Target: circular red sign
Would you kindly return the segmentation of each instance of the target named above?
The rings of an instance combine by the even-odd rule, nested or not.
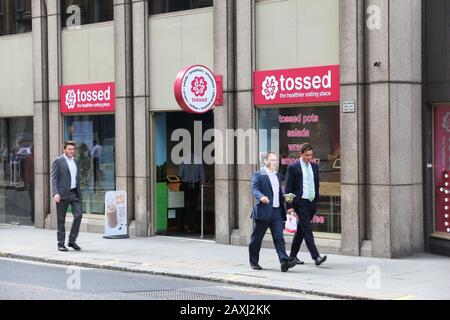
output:
[[[217,85],[214,74],[206,67],[202,65],[196,65],[187,67],[179,72],[174,84],[174,92],[176,100],[183,110],[188,113],[199,114],[203,114],[213,109],[215,105],[217,97]]]

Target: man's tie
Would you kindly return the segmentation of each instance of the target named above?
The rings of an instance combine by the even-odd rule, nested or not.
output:
[[[309,197],[308,199],[311,203],[315,198],[315,190],[313,182],[313,178],[311,165],[308,163],[307,162],[306,167],[308,182],[308,193]]]

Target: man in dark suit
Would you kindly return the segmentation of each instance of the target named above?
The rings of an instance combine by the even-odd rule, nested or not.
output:
[[[252,192],[257,201],[257,204],[252,211],[253,225],[254,229],[251,238],[249,249],[250,266],[256,270],[263,270],[259,263],[259,255],[262,242],[268,228],[270,228],[275,246],[281,265],[281,271],[285,272],[296,265],[296,261],[289,258],[286,252],[283,234],[285,214],[284,202],[280,176],[276,171],[278,161],[276,153],[268,153],[264,155],[264,167],[253,175],[252,184]]]
[[[80,185],[80,170],[78,162],[74,159],[75,147],[75,143],[71,141],[67,141],[64,145],[64,154],[54,160],[52,165],[51,180],[53,198],[57,205],[57,230],[58,250],[65,252],[69,250],[64,246],[65,236],[65,222],[68,206],[71,204],[74,218],[69,238],[68,246],[78,251],[82,249],[76,243],[82,219],[82,199]]]
[[[288,167],[286,175],[286,194],[292,193],[296,195],[292,204],[287,204],[288,214],[297,213],[299,219],[297,232],[294,237],[291,248],[290,257],[295,259],[298,264],[305,264],[296,257],[304,239],[312,258],[318,266],[326,261],[327,256],[321,257],[316,247],[312,230],[312,220],[317,211],[317,206],[319,198],[319,168],[317,164],[310,161],[313,159],[313,145],[306,143],[300,147],[301,157],[300,161],[296,162]]]

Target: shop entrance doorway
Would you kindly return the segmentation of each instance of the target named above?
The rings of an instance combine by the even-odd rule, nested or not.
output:
[[[215,235],[214,177],[214,165],[205,163],[203,156],[203,150],[212,142],[201,142],[200,149],[195,150],[194,144],[195,137],[194,130],[201,128],[201,136],[209,129],[214,129],[214,118],[212,112],[202,115],[191,115],[180,112],[167,112],[154,114],[155,128],[155,134],[154,157],[156,182],[154,199],[156,200],[154,205],[156,225],[156,234],[161,235],[214,239]],[[178,133],[189,133],[191,144],[191,150],[184,149],[179,153],[181,140]],[[184,158],[180,164],[180,157]],[[201,154],[197,151],[201,149]]]

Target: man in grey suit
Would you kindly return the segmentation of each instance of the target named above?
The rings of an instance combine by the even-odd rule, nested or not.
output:
[[[80,187],[80,172],[78,162],[74,159],[75,147],[75,143],[67,140],[64,144],[64,154],[53,161],[51,174],[52,194],[53,198],[57,206],[57,229],[58,251],[68,252],[68,248],[64,245],[65,239],[65,222],[67,210],[70,204],[72,206],[73,216],[74,218],[71,231],[69,238],[68,246],[78,251],[82,249],[76,243],[82,219],[82,199]]]

